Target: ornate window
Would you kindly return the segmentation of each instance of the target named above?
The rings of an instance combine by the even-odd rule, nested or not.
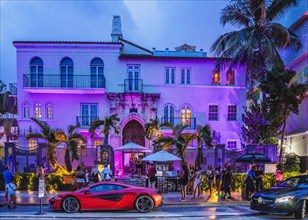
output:
[[[218,121],[218,105],[209,105],[209,111],[208,120],[211,121]]]
[[[90,65],[91,73],[91,87],[94,88],[104,88],[105,86],[104,68],[104,63],[102,59],[98,58],[93,58]]]
[[[40,103],[36,103],[34,107],[35,113],[35,118],[42,118],[42,108]]]
[[[229,105],[228,108],[228,121],[236,121],[237,119],[237,106],[235,105]]]
[[[166,105],[164,108],[164,121],[162,122],[168,122],[174,125],[174,114],[175,110],[174,106],[169,104],[170,105]]]
[[[192,111],[190,106],[186,105],[184,107],[183,105],[180,111],[180,119],[181,125],[186,125],[191,126],[192,115]]]
[[[96,120],[98,117],[98,105],[96,104],[81,104],[81,126],[88,126],[90,125],[92,121]]]
[[[23,102],[22,107],[22,118],[30,118],[30,111],[29,104],[26,100],[26,102]]]
[[[212,84],[219,85],[220,83],[220,74],[219,70],[213,70],[212,73]]]
[[[141,85],[139,84],[140,72],[140,66],[139,64],[135,64],[133,65],[127,65],[128,79],[128,90],[130,91],[134,91],[138,92],[141,88]]]
[[[47,103],[46,106],[46,118],[49,119],[53,119],[54,117],[54,105],[51,103]]]
[[[165,79],[165,83],[168,84],[174,84],[175,82],[175,68],[166,68],[165,71],[166,71],[165,74],[166,72]]]
[[[32,87],[42,87],[43,85],[43,62],[41,58],[35,57],[37,58],[33,58],[30,63],[30,82]]]
[[[182,68],[181,71],[181,84],[191,84],[191,69],[189,68]]]
[[[235,71],[233,70],[229,70],[227,73],[227,85],[235,85]]]
[[[63,58],[61,62],[60,63],[60,67],[61,83],[61,87],[73,87],[74,80],[73,78],[73,74],[74,64],[72,60],[73,59],[67,58]]]
[[[237,147],[237,141],[228,141],[227,144],[227,148],[230,149],[236,149]]]

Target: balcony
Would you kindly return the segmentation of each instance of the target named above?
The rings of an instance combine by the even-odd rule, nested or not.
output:
[[[143,80],[139,79],[125,79],[124,82],[124,92],[127,93],[142,93],[143,91]]]
[[[76,116],[76,122],[79,123],[80,123],[81,127],[89,127],[93,121],[97,120],[98,118],[99,120],[98,116]]]
[[[13,95],[17,95],[17,83],[9,83],[9,90],[12,96]]]
[[[183,119],[179,117],[162,117],[161,120],[162,123],[168,122],[175,126],[178,124],[182,124],[182,125],[186,124],[189,126],[184,129],[186,130],[195,130],[196,128],[196,118],[192,117],[191,118]],[[163,127],[162,129],[168,129],[167,127]]]
[[[105,88],[105,77],[102,75],[97,75],[93,76],[89,75],[58,75],[60,74],[54,75],[36,75],[24,74],[23,77],[23,87],[26,88],[74,88],[72,89],[79,88],[84,88],[82,89],[91,88]]]

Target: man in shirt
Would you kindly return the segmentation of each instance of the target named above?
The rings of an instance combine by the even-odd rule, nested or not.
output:
[[[112,172],[110,168],[108,168],[108,165],[105,165],[104,168],[101,173],[101,180],[104,181],[109,181],[111,180]]]
[[[262,180],[264,173],[260,168],[260,165],[258,165],[257,164],[255,173],[256,179],[256,190],[257,192],[262,191],[263,191],[264,187],[263,182],[263,178]]]
[[[3,176],[5,184],[5,188],[6,190],[6,187],[9,183],[10,185],[11,180],[13,176],[13,174],[10,169],[10,166],[6,165],[5,168],[4,173],[3,171]],[[6,202],[8,202],[8,192],[9,191],[5,190],[5,195]]]
[[[151,188],[155,188],[156,179],[156,175],[157,171],[153,163],[152,162],[148,171],[149,180],[150,182],[150,186]]]

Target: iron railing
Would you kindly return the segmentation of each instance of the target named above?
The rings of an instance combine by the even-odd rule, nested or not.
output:
[[[142,93],[143,91],[143,80],[139,79],[125,79],[124,82],[124,92],[129,93]]]
[[[106,82],[104,75],[59,75],[61,74],[55,75],[44,75],[28,74],[24,74],[23,77],[23,87],[27,87],[60,88],[105,88],[105,80]]]
[[[196,119],[195,117],[187,118],[183,119],[185,118],[175,117],[162,117],[161,120],[162,123],[168,122],[175,126],[178,124],[187,125],[189,125],[184,129],[192,130],[196,129]],[[162,129],[168,129],[167,127],[163,127]]]
[[[90,126],[92,122],[100,118],[97,116],[76,116],[76,122],[79,123],[80,123],[81,127],[86,127]]]

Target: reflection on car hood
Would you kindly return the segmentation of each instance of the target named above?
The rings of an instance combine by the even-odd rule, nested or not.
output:
[[[288,195],[293,193],[295,191],[299,190],[298,188],[286,187],[273,187],[271,188],[263,190],[265,191],[258,192],[254,194],[254,198],[256,196],[264,196],[268,197],[273,198],[284,196],[288,196]]]

